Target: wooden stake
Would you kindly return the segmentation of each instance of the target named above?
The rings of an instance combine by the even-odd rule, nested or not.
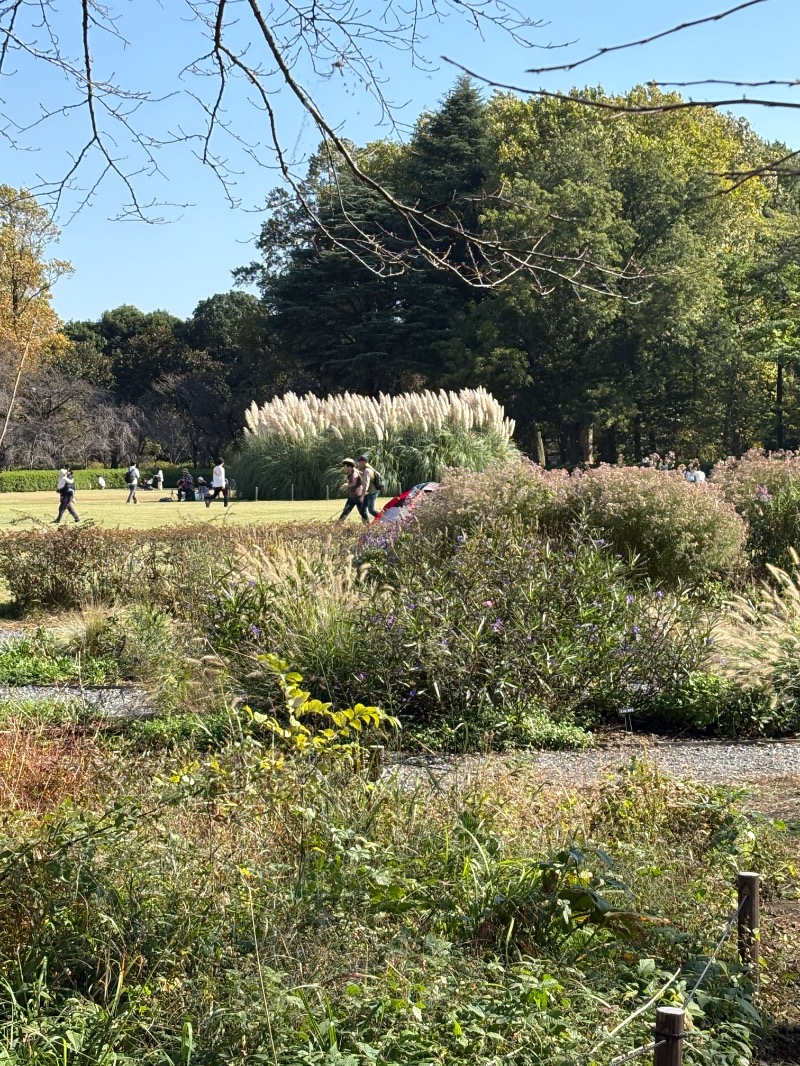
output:
[[[738,941],[739,957],[742,964],[748,967],[753,984],[757,987],[759,980],[760,942],[759,940],[760,900],[760,878],[757,872],[739,872],[737,876],[737,885],[739,906],[738,919]]]
[[[653,1066],[682,1066],[683,1055],[685,1012],[682,1007],[667,1007],[657,1007],[655,1034],[656,1047],[654,1051]]]

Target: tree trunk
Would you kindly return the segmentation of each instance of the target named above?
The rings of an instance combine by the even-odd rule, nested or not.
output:
[[[591,424],[581,427],[579,435],[581,455],[583,462],[589,464],[593,463],[594,459],[593,448],[594,450],[594,426]]]
[[[634,419],[632,428],[633,432],[634,458],[636,462],[641,462],[642,458],[642,440],[641,423],[638,416]]]
[[[534,425],[536,459],[537,463],[544,468],[547,464],[545,444],[541,428],[537,425]]]

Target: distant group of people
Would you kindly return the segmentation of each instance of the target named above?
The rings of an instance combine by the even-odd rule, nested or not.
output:
[[[656,453],[650,456],[645,456],[641,463],[642,468],[656,469],[662,471],[668,471],[675,470],[682,475],[685,481],[691,484],[700,484],[706,481],[706,474],[700,467],[699,459],[694,458],[687,464],[675,464],[675,452],[669,452],[662,456]]]
[[[196,489],[194,478],[187,468],[183,470],[177,486],[177,500],[202,500],[208,508],[212,502],[222,496],[224,507],[228,506],[231,487],[224,468],[224,460],[220,458],[213,469],[212,480],[210,487],[203,477],[198,477]],[[140,487],[148,491],[163,492],[164,482],[163,470],[159,467],[155,473],[143,480],[136,462],[132,460],[125,472],[124,478],[128,493],[126,504],[138,504],[137,493]],[[56,489],[59,496],[59,511],[52,524],[59,524],[66,513],[70,514],[75,522],[81,521],[74,505],[75,485],[73,470],[63,467],[59,471]],[[107,484],[104,476],[98,475],[97,488],[104,490]],[[167,502],[174,497],[171,492]]]
[[[345,471],[347,499],[338,521],[343,521],[348,517],[352,510],[356,509],[363,523],[368,524],[370,515],[377,518],[378,512],[375,505],[379,494],[385,488],[383,476],[370,465],[366,455],[361,455],[355,460],[346,457],[341,464]]]
[[[183,469],[177,485],[177,501],[182,502],[197,501],[204,502],[207,507],[222,495],[224,507],[228,507],[231,485],[226,473],[223,458],[219,458],[213,469],[211,485],[200,475],[196,481],[187,467]]]

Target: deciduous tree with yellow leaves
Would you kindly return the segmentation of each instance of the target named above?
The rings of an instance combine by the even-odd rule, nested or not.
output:
[[[14,410],[23,376],[33,370],[39,361],[59,343],[61,322],[51,303],[52,286],[62,276],[73,271],[68,261],[46,258],[48,247],[56,242],[60,235],[49,214],[27,190],[0,185],[0,385],[3,423],[0,432],[0,450],[3,445]]]

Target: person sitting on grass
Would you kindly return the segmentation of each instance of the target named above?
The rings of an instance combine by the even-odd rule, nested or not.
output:
[[[190,500],[194,500],[194,480],[188,469],[184,469],[178,482],[177,487],[177,502]]]
[[[60,524],[61,520],[66,512],[70,513],[76,523],[81,520],[74,507],[73,502],[75,491],[75,486],[73,472],[69,468],[59,480],[60,487],[59,492],[60,503],[57,518],[53,520],[53,524]]]

